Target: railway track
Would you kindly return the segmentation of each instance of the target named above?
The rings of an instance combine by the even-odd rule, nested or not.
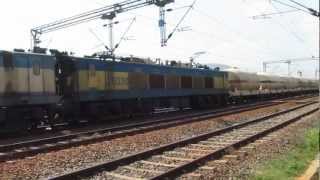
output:
[[[282,101],[275,102],[269,101],[261,103],[257,103],[235,107],[226,108],[213,111],[209,111],[197,113],[193,113],[185,115],[176,116],[168,118],[164,118],[153,121],[149,121],[110,128],[86,131],[86,132],[77,133],[34,140],[15,143],[10,144],[0,145],[0,162],[22,158],[34,155],[40,153],[49,152],[54,150],[58,150],[87,144],[103,141],[135,134],[148,132],[154,130],[172,127],[198,121],[206,120],[210,118],[214,118],[238,113],[248,111],[280,104],[285,103],[287,98]],[[297,100],[302,99],[307,97],[296,97]]]
[[[230,108],[207,112],[201,113],[196,113],[169,118],[160,119],[155,121],[137,123],[105,129],[95,130],[84,132],[65,135],[34,140],[15,143],[12,144],[0,145],[0,161],[13,160],[13,159],[22,158],[45,152],[83,145],[116,138],[142,133],[162,128],[166,128],[185,124],[208,119],[242,112],[275,105],[280,104],[280,102],[268,102],[270,103],[257,104],[253,104],[249,106],[234,107]]]
[[[209,170],[213,167],[202,165],[211,159],[218,159],[229,153],[233,149],[237,149],[251,143],[260,138],[266,135],[284,127],[298,120],[319,110],[315,102],[311,102],[306,104],[249,121],[200,135],[150,149],[117,159],[105,162],[89,167],[50,178],[51,180],[74,179],[86,178],[90,177],[94,179],[128,179],[132,180],[137,179],[172,179],[188,173],[189,176],[199,176],[199,174],[191,173],[194,169],[199,168],[205,170]]]
[[[0,145],[0,161],[11,160],[18,158],[21,158],[34,155],[38,153],[47,152],[66,148],[71,147],[93,143],[105,140],[109,140],[114,138],[137,134],[146,132],[161,128],[166,128],[193,122],[195,121],[199,121],[231,114],[247,111],[279,104],[286,102],[282,101],[273,102],[267,101],[269,102],[257,103],[248,105],[217,110],[172,117],[168,118],[160,119],[153,121],[131,124],[112,128],[93,130],[84,132],[52,137],[21,142],[3,145]],[[310,97],[309,95],[305,97],[297,97],[293,98],[297,100]],[[286,98],[282,100],[287,100],[291,98]]]

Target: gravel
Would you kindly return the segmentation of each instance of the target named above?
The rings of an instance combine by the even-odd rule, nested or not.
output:
[[[221,180],[236,179],[248,179],[257,169],[261,165],[267,160],[276,157],[280,154],[284,154],[298,142],[297,139],[301,138],[305,131],[309,128],[315,127],[319,125],[320,121],[320,112],[315,115],[304,118],[304,120],[296,122],[281,130],[273,133],[265,137],[263,142],[259,143],[255,143],[251,145],[252,149],[251,151],[245,150],[246,151],[244,155],[240,156],[236,159],[229,160],[225,158],[228,161],[225,163],[219,164],[215,161],[210,161],[205,165],[215,167],[215,171],[205,171],[198,169],[193,173],[198,173],[203,175],[198,179],[217,179]],[[233,152],[234,155],[239,154],[239,152],[244,150],[243,148]],[[190,176],[183,176],[178,179],[190,179]]]
[[[217,145],[220,143],[214,139],[221,139],[225,142],[230,144],[233,141],[227,141],[227,139],[238,139],[240,133],[245,138],[253,135],[255,133],[250,130],[254,129],[257,131],[264,130],[269,127],[295,117],[312,109],[318,106],[313,104],[313,106],[300,109],[289,114],[282,115],[262,122],[257,124],[253,124],[247,127],[242,128],[238,130],[235,130],[227,134],[217,137],[213,138],[209,138],[208,140],[212,141],[212,146]],[[160,173],[153,173],[142,171],[132,170],[128,170],[127,166],[121,166],[117,170],[110,172],[119,175],[124,175],[130,177],[149,178]],[[181,156],[178,159],[166,158],[159,154],[160,155],[153,156],[145,160],[149,162],[156,163],[171,165],[182,165],[187,161],[181,160],[188,157]],[[91,179],[102,179],[106,178],[110,176],[109,172],[101,172]],[[154,166],[153,164],[152,170],[161,171],[167,171],[161,166]],[[147,163],[141,163],[140,168],[145,169],[149,169],[151,164]],[[198,147],[195,149],[211,150],[212,152],[212,148],[207,147],[205,148]],[[188,145],[184,147],[194,148],[192,145]],[[180,148],[176,148],[175,151],[176,151]],[[134,163],[138,165],[138,162]],[[129,166],[132,167],[131,163]],[[244,129],[248,129],[244,131]],[[202,144],[201,142],[198,143]]]
[[[139,134],[88,145],[71,148],[43,154],[39,154],[30,158],[21,159],[10,162],[6,162],[0,163],[0,179],[35,179],[44,178],[57,175],[61,173],[74,170],[108,160],[114,159],[119,157],[153,147],[196,135],[229,125],[235,122],[242,122],[260,116],[273,113],[296,105],[293,103],[288,103],[279,105],[246,112],[205,121],[197,122],[170,128],[157,130],[143,134]]]

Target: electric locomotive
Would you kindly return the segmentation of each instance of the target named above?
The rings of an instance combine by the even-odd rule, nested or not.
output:
[[[53,50],[51,55],[20,52],[12,52],[0,51],[0,126],[1,132],[21,131],[34,128],[44,124],[53,124],[57,122],[76,122],[82,119],[93,121],[100,120],[119,115],[130,115],[136,113],[149,113],[158,107],[194,108],[215,107],[227,103],[228,93],[227,73],[204,68],[195,68],[175,62],[171,62],[166,65],[161,65],[148,62],[138,58],[120,58],[108,61],[101,59],[89,57],[75,57]]]
[[[150,60],[132,57],[122,57],[109,59],[92,57],[78,57],[70,56],[66,53],[61,53],[55,50],[51,50],[51,55],[43,53],[33,53],[0,51],[0,133],[31,130],[43,125],[50,126],[59,123],[77,123],[82,120],[91,121],[107,121],[114,117],[153,113],[154,109],[171,107],[183,109],[188,108],[213,108],[222,106],[228,103],[234,103],[267,97],[296,95],[317,92],[318,88],[317,82],[312,80],[274,76],[262,74],[233,71],[226,71],[212,70],[205,66],[198,67],[174,61],[167,62],[163,64],[157,64]]]

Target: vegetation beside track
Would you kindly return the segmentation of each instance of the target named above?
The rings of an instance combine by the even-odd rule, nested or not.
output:
[[[257,180],[282,180],[293,179],[298,176],[302,174],[308,167],[310,163],[314,159],[316,155],[319,151],[319,130],[320,124],[318,119],[317,127],[307,130],[305,134],[301,138],[297,140],[293,148],[288,152],[284,154],[278,156],[271,160],[264,163],[255,173],[251,178]]]

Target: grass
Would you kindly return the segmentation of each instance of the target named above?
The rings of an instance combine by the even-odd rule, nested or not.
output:
[[[310,162],[314,159],[316,155],[319,151],[319,128],[314,128],[307,131],[303,137],[297,141],[298,143],[287,153],[267,162],[258,170],[256,172],[251,179],[256,180],[288,180],[293,179],[298,176],[302,174],[308,167]]]

